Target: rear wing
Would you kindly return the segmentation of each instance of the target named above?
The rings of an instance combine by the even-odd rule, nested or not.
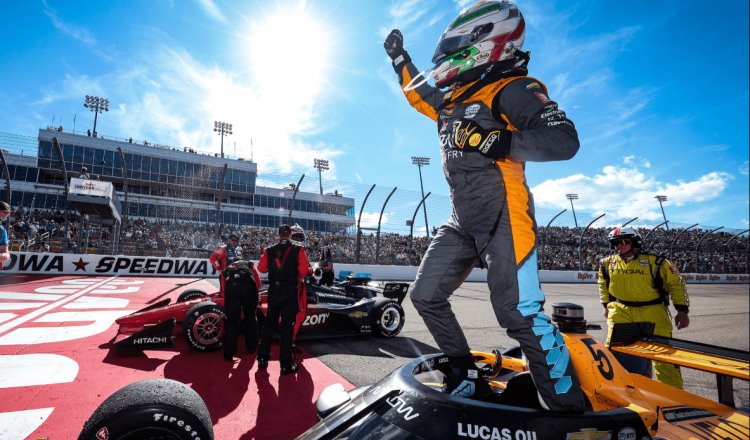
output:
[[[716,374],[719,397],[719,401],[730,406],[734,406],[732,378],[750,381],[750,352],[678,339],[653,335],[654,323],[638,322],[640,323],[622,323],[614,325],[610,342],[612,351],[663,362]]]
[[[403,283],[389,282],[384,284],[383,291],[383,296],[392,299],[396,300],[400,304],[401,304],[407,293],[410,286],[408,283]]]

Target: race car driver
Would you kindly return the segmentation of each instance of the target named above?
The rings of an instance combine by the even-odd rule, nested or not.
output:
[[[250,246],[243,246],[242,259],[232,263],[224,270],[225,280],[224,292],[225,302],[225,307],[227,318],[225,338],[223,349],[224,360],[232,361],[236,352],[237,342],[242,316],[245,322],[241,325],[244,329],[245,345],[247,352],[252,353],[256,351],[258,343],[258,327],[256,316],[259,298],[260,283],[260,277],[253,263],[250,259]]]
[[[663,257],[644,252],[642,248],[642,237],[633,227],[614,228],[607,236],[611,246],[617,253],[601,260],[598,275],[600,299],[604,307],[603,313],[608,322],[608,335],[605,345],[610,346],[613,326],[617,323],[634,322],[651,322],[655,324],[654,334],[658,336],[672,337],[672,326],[668,306],[670,298],[677,312],[674,319],[677,329],[687,328],[689,324],[689,299],[685,281],[674,264]],[[683,389],[683,382],[679,366],[662,362],[652,361],[657,381]],[[615,356],[628,371],[650,377],[652,373],[652,362],[646,359],[615,352]]]
[[[449,356],[452,368],[446,378],[447,390],[453,394],[480,399],[490,391],[486,382],[480,379],[464,334],[452,311],[448,299],[478,263],[486,269],[491,301],[497,320],[520,345],[529,362],[541,405],[552,410],[577,412],[584,408],[584,397],[561,334],[543,310],[545,298],[539,284],[537,269],[537,237],[532,196],[526,184],[524,171],[527,161],[568,160],[576,154],[580,144],[574,125],[548,95],[546,86],[539,80],[526,76],[530,53],[521,51],[525,34],[525,22],[516,5],[509,1],[483,1],[470,6],[451,22],[439,40],[432,60],[435,64],[429,74],[420,74],[403,45],[403,36],[397,28],[390,32],[384,44],[409,104],[437,123],[442,165],[451,193],[452,217],[439,228],[422,261],[410,290],[412,302],[443,352]],[[426,81],[434,78],[434,87]]]
[[[291,229],[289,225],[284,224],[279,227],[279,243],[265,249],[258,264],[258,271],[268,274],[269,285],[268,292],[268,307],[258,351],[258,365],[260,369],[266,369],[269,361],[271,341],[281,315],[281,338],[279,355],[282,375],[296,372],[300,366],[293,361],[292,345],[295,317],[298,311],[299,284],[308,273],[309,262],[304,248],[290,242]]]
[[[226,245],[219,246],[209,257],[209,261],[212,266],[220,275],[221,291],[224,292],[225,278],[222,273],[228,266],[238,259],[237,250],[237,246],[239,242],[239,238],[236,234],[232,234],[228,237]]]

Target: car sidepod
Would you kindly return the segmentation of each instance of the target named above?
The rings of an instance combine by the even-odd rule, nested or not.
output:
[[[343,401],[337,409],[327,407],[328,415],[297,439],[341,438],[358,439],[401,438],[426,439],[520,439],[524,440],[561,439],[646,439],[651,437],[638,414],[626,408],[599,412],[589,411],[574,415],[547,411],[541,409],[471,400],[449,395],[421,383],[415,376],[436,370],[438,364],[445,364],[449,361],[445,355],[427,355],[396,370],[384,379],[362,391],[350,392],[348,400],[338,395],[334,400]],[[532,382],[528,381],[528,393],[537,394]]]

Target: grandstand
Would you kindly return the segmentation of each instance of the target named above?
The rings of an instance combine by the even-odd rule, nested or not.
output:
[[[129,140],[121,140],[64,132],[57,129],[40,129],[38,136],[37,157],[8,152],[6,158],[12,182],[12,205],[45,210],[65,210],[65,182],[86,167],[92,178],[113,182],[120,199],[125,200],[124,217],[152,222],[166,220],[222,225],[228,224],[272,227],[290,221],[310,230],[333,232],[343,230],[353,225],[353,199],[339,195],[325,195],[256,185],[257,165],[250,160],[225,158],[199,153],[193,149],[168,147],[147,142],[136,144]],[[53,145],[53,138],[59,142],[59,149]]]
[[[431,239],[417,214],[422,198],[419,192],[367,184],[322,181],[332,192],[322,195],[317,193],[318,181],[288,175],[258,174],[256,163],[242,158],[223,158],[186,147],[179,148],[156,145],[149,142],[64,132],[61,128],[40,129],[37,138],[0,133],[1,158],[7,163],[11,193],[0,183],[0,200],[11,200],[14,211],[10,230],[14,250],[92,253],[111,252],[114,232],[66,204],[64,175],[76,178],[84,165],[92,177],[112,183],[123,208],[123,245],[117,251],[126,255],[175,256],[181,247],[212,249],[230,232],[238,233],[257,258],[264,247],[275,240],[275,227],[284,222],[298,223],[308,232],[310,257],[315,258],[322,247],[331,247],[335,261],[344,263],[418,265]],[[748,231],[671,223],[654,227],[637,223],[649,249],[672,258],[683,272],[748,274]],[[537,207],[536,216],[540,236],[539,251],[540,270],[593,270],[599,259],[610,252],[605,236],[613,224],[603,215],[589,218],[579,211],[577,220],[568,213]],[[450,216],[450,198],[430,193],[426,201],[432,230]],[[58,140],[59,151],[52,139]]]

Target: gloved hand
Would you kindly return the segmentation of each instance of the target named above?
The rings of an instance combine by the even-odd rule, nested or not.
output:
[[[471,119],[462,118],[454,122],[453,135],[454,144],[458,149],[475,150],[485,156],[495,160],[504,159],[508,156],[511,145],[511,132],[507,130],[501,129],[488,130],[483,128]]]
[[[386,52],[393,62],[394,68],[398,68],[405,62],[410,61],[410,57],[403,47],[403,37],[399,29],[393,29],[386,38],[384,42],[384,47]]]
[[[687,313],[683,312],[678,312],[675,317],[674,319],[676,328],[679,329],[687,328],[689,324],[690,321]]]

